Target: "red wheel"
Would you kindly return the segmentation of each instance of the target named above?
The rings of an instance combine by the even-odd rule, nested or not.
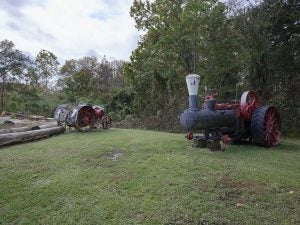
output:
[[[99,119],[100,117],[100,119],[104,116],[105,112],[104,113],[104,108],[99,106],[93,106],[93,110],[94,108],[96,118]]]
[[[247,91],[243,93],[241,99],[241,112],[243,117],[246,121],[250,121],[251,119],[252,114],[254,111],[259,105],[259,99],[255,92],[253,91]]]
[[[276,146],[280,144],[281,138],[281,122],[279,114],[276,108],[272,106],[265,106],[258,108],[253,114],[251,121],[251,133],[253,141],[254,142],[268,147],[272,147]]]
[[[275,107],[269,107],[267,111],[266,112],[264,124],[264,129],[265,141],[268,146],[275,146],[279,144],[280,143],[281,135],[281,127],[280,118],[278,113]]]
[[[185,137],[189,140],[192,140],[193,138],[193,133],[192,132],[188,132]]]
[[[79,110],[77,118],[77,123],[75,124],[75,128],[80,131],[89,130],[93,128],[94,128],[95,119],[94,110],[90,107],[83,107]]]

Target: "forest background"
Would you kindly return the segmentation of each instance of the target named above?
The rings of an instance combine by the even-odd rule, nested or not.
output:
[[[8,40],[0,40],[0,112],[7,111],[16,113],[44,115],[50,117],[57,106],[64,103],[90,103],[104,105],[113,120],[124,126],[160,130],[179,131],[178,115],[187,107],[187,90],[184,77],[189,73],[195,73],[201,75],[200,98],[202,102],[205,86],[218,92],[218,101],[230,101],[240,96],[244,90],[255,90],[263,103],[274,105],[279,108],[285,134],[299,134],[300,104],[300,54],[300,2],[296,0],[234,0],[223,2],[215,0],[134,0],[129,13],[134,18],[137,29],[143,32],[137,47],[132,53],[128,62],[120,60],[87,56],[79,59],[70,59],[60,65],[55,54],[47,50],[41,50],[34,59],[16,48],[13,42]]]

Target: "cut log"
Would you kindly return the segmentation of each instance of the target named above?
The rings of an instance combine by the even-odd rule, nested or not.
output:
[[[29,127],[22,127],[18,128],[4,129],[0,129],[0,134],[13,133],[19,132],[23,132],[31,130],[31,128]]]
[[[14,133],[0,134],[0,146],[2,146],[20,143],[37,140],[43,138],[47,137],[64,132],[65,128],[60,126],[56,126],[54,127],[48,128],[30,131],[20,132]]]
[[[42,125],[31,127],[24,127],[16,128],[4,129],[0,129],[0,134],[12,133],[23,132],[33,130],[37,130],[49,128],[53,127],[57,127],[57,123],[55,122],[51,123],[50,123]]]
[[[42,125],[32,127],[31,130],[46,129],[46,128],[57,127],[58,126],[56,122],[51,122],[53,123],[49,123]]]

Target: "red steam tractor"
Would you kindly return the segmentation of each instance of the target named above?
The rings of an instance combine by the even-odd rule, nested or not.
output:
[[[225,147],[230,141],[237,142],[249,141],[256,144],[268,147],[273,147],[279,145],[281,141],[281,121],[280,116],[277,110],[274,106],[262,106],[259,101],[258,97],[254,91],[245,91],[242,95],[240,101],[235,101],[232,103],[216,103],[216,94],[207,95],[201,108],[198,107],[198,89],[200,80],[200,76],[195,74],[189,74],[186,78],[189,94],[189,108],[184,111],[180,117],[180,123],[188,132],[186,136],[188,140],[194,140],[194,147],[207,147],[212,150],[224,150]],[[203,135],[195,135],[192,133],[198,131],[202,131]]]

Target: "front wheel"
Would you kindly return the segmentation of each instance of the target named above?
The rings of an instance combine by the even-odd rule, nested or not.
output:
[[[111,118],[107,115],[104,115],[102,118],[102,127],[103,129],[107,129],[111,127],[112,123],[112,122]]]

